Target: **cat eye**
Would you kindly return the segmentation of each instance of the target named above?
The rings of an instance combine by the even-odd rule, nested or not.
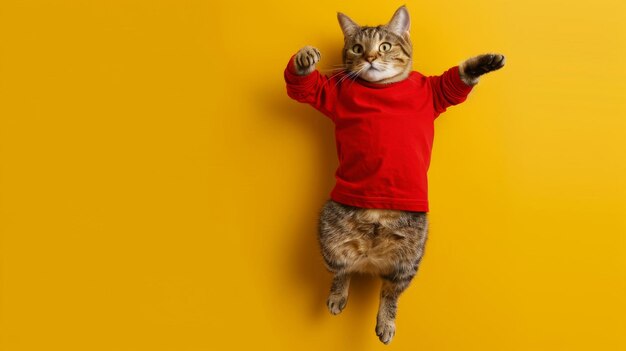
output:
[[[392,45],[386,41],[379,46],[379,50],[385,52],[390,50]]]
[[[359,54],[363,52],[363,47],[359,44],[357,44],[352,47],[352,51],[356,53],[357,54]]]

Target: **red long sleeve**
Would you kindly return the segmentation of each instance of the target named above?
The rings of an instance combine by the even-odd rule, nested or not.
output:
[[[465,100],[472,87],[467,85],[460,79],[458,67],[453,67],[439,76],[426,77],[414,71],[403,81],[386,84],[377,84],[359,80],[347,79],[341,74],[328,78],[315,71],[305,76],[296,75],[292,57],[284,71],[287,93],[294,100],[311,105],[333,120],[335,127],[335,136],[339,166],[335,173],[336,183],[330,194],[331,199],[341,203],[366,208],[381,208],[428,212],[428,197],[427,172],[430,164],[435,118],[449,107]]]
[[[429,76],[428,78],[433,94],[433,102],[435,113],[435,119],[449,107],[449,106],[456,105],[464,101],[469,93],[472,89],[472,86],[467,85],[461,80],[458,66],[454,66],[439,76]]]
[[[335,88],[327,77],[322,75],[316,70],[309,74],[304,76],[295,74],[294,59],[293,55],[284,71],[284,78],[287,85],[287,95],[298,102],[308,103],[328,117],[334,119],[332,110],[336,99]]]

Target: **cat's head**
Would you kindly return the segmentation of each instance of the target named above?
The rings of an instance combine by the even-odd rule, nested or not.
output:
[[[375,27],[365,26],[360,26],[347,16],[338,12],[338,20],[344,35],[343,61],[345,68],[350,75],[370,82],[381,83],[389,83],[405,79],[411,71],[411,64],[412,46],[409,33],[410,23],[409,14],[405,6],[401,6],[394,14],[389,23]]]

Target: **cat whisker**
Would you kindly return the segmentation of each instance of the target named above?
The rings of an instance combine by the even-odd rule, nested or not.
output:
[[[340,78],[335,85],[336,88],[340,83],[341,83],[347,79],[352,79],[354,82],[354,78],[355,78],[360,74],[361,70],[356,70],[358,71],[348,71],[346,75]]]
[[[335,85],[336,86],[342,82],[347,79],[352,79],[354,82],[354,78],[358,77],[359,74],[364,70],[365,66],[364,66],[355,71],[351,71],[347,72],[347,74],[338,81]]]
[[[345,72],[345,70],[340,70],[340,71],[332,75],[328,78],[330,80],[336,77]]]
[[[347,72],[347,74],[339,79],[335,84],[334,87],[336,87],[342,82],[347,79],[348,79],[352,76],[353,72]]]
[[[318,70],[325,72],[327,72],[342,71],[346,69],[342,67],[343,68],[318,68]]]
[[[341,82],[345,80],[353,77],[359,74],[359,72],[357,72],[349,71],[345,70],[346,74],[343,78],[342,76],[335,85],[336,86],[341,83]],[[345,71],[341,71],[343,72],[339,72],[338,74],[340,74]]]
[[[356,73],[355,78],[359,76],[360,76],[361,73],[367,69],[369,68],[365,65],[364,65],[357,71],[357,75]],[[356,79],[352,79],[354,80],[350,83],[350,85],[353,84]]]

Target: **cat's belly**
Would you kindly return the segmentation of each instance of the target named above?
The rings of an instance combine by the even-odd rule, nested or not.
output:
[[[423,246],[426,236],[427,221],[424,213],[416,213],[405,211],[386,209],[371,209],[347,207],[335,202],[329,201],[323,211],[320,226],[320,241],[324,258],[329,267],[347,272],[358,272],[385,275],[413,266],[422,254]]]
[[[378,224],[370,235],[356,235],[345,238],[344,242],[340,245],[343,256],[351,271],[356,272],[376,274],[386,274],[393,271],[401,263],[402,257],[406,257],[407,251],[410,247],[410,239],[402,232],[396,231]]]
[[[356,254],[351,266],[351,271],[363,273],[375,274],[378,275],[387,274],[393,271],[395,267],[397,267],[399,263],[398,261],[399,257],[397,254],[394,254],[395,249],[385,244],[386,248],[376,247],[372,248],[364,252]]]

